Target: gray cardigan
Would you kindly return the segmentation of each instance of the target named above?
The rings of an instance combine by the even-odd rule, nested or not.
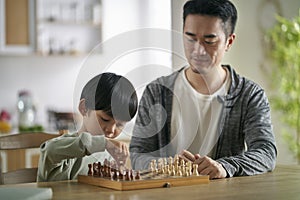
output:
[[[221,163],[227,172],[227,177],[259,174],[272,171],[275,167],[277,152],[271,121],[269,102],[264,91],[260,86],[249,80],[238,75],[232,67],[228,66],[222,66],[228,68],[231,76],[231,85],[227,95],[218,97],[218,99],[223,105],[223,110],[219,122],[219,138],[217,143],[215,155],[211,157]],[[161,157],[165,157],[172,156],[169,148],[171,129],[172,104],[174,84],[177,77],[183,68],[166,77],[161,77],[152,82],[146,87],[140,103],[138,113],[131,140],[130,147],[131,164],[134,169],[146,169],[151,160]]]

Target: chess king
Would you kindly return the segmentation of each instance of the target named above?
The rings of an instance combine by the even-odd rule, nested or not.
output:
[[[230,0],[188,0],[183,7],[183,44],[188,65],[173,73],[168,76],[160,77],[147,85],[141,99],[130,145],[130,152],[131,164],[134,169],[147,169],[151,160],[178,154],[184,159],[197,165],[198,174],[209,175],[210,179],[261,174],[273,170],[276,162],[277,151],[271,121],[269,102],[264,90],[256,83],[238,74],[232,66],[222,64],[223,57],[231,48],[236,39],[235,29],[237,18],[237,9]]]

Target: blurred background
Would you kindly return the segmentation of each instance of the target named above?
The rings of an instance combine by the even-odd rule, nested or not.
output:
[[[126,76],[134,83],[140,97],[145,84],[159,76],[166,75],[186,64],[183,52],[181,39],[182,23],[182,7],[186,0],[0,0],[0,110],[3,121],[8,122],[10,126],[6,132],[12,133],[18,131],[19,125],[20,102],[24,92],[28,94],[34,118],[31,125],[52,132],[62,129],[76,130],[77,114],[77,105],[81,89],[87,80],[99,73],[106,71],[112,71]],[[265,34],[276,22],[275,15],[277,14],[290,19],[298,15],[300,6],[300,0],[232,0],[238,10],[238,21],[236,29],[236,40],[232,48],[225,56],[224,64],[230,64],[241,74],[253,80],[259,84],[270,94],[274,92],[270,75],[273,63],[267,58],[268,50],[265,43]],[[279,118],[280,114],[272,110],[272,118],[278,146],[278,164],[296,164],[297,160],[282,137],[281,130],[283,125]],[[126,139],[130,138],[132,123],[127,125],[125,132],[121,137]]]

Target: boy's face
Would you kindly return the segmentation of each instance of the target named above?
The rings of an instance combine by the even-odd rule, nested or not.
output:
[[[89,110],[86,115],[83,119],[84,126],[87,132],[91,133],[93,135],[105,135],[105,137],[110,138],[114,138],[120,135],[126,123],[127,122],[116,120],[105,113],[104,111],[100,110]]]

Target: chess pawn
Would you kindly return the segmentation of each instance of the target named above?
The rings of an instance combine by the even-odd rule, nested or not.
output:
[[[140,175],[140,171],[137,171],[136,173],[135,180],[140,180],[141,179]]]
[[[165,174],[169,176],[171,175],[171,174],[170,166],[169,165],[165,165]]]
[[[170,167],[172,166],[173,162],[173,158],[170,156],[168,159],[168,163]]]
[[[158,171],[157,166],[158,166],[156,160],[154,159],[152,160],[155,173],[159,172]]]
[[[95,161],[93,164],[93,176],[98,176],[99,175],[98,171],[99,173],[98,165]]]
[[[124,165],[120,165],[119,168],[119,179],[122,180],[123,180],[124,176],[124,173],[126,169],[125,169]]]
[[[103,169],[103,177],[107,177],[107,166],[104,161],[103,167],[102,171]]]
[[[186,165],[186,171],[189,171],[186,173],[188,173],[190,177],[192,174],[192,163],[191,162],[187,162]]]
[[[159,165],[159,169],[158,173],[161,174],[165,174],[165,170],[162,163]]]
[[[195,176],[199,176],[198,169],[197,170],[198,166],[197,164],[193,164],[193,170],[192,175]]]
[[[112,179],[114,180],[118,180],[119,178],[119,173],[118,169],[114,168],[113,170],[113,174]]]
[[[123,180],[124,178],[124,171],[119,170],[119,180]]]
[[[184,176],[187,177],[191,176],[191,173],[188,166],[186,166],[185,169]]]
[[[106,157],[103,163],[104,166],[108,166],[108,159]]]
[[[129,170],[126,170],[125,176],[125,180],[128,181],[130,180],[130,176],[129,172],[130,174]]]
[[[98,164],[97,168],[98,172],[98,176],[101,177],[103,176],[102,173],[101,169],[102,165],[101,167],[101,162],[96,163]]]
[[[105,166],[101,165],[99,170],[100,172],[100,176],[103,177],[104,177],[104,167]]]
[[[107,162],[107,166],[106,171],[107,169],[106,174],[109,179],[110,177],[111,179],[111,165],[110,161]]]
[[[165,167],[168,163],[167,162],[167,158],[165,158],[167,157],[163,158],[163,164]]]
[[[164,173],[164,175],[168,175],[168,171],[169,171],[168,165],[164,165],[163,167],[164,171],[163,169]]]
[[[180,166],[185,166],[185,162],[182,158],[180,161]]]
[[[150,162],[150,167],[149,167],[152,174],[154,173],[154,167],[153,162]]]
[[[159,158],[158,161],[158,165],[163,165],[164,161],[163,162],[163,158]]]
[[[130,180],[134,180],[134,170],[130,170]]]
[[[177,171],[174,172],[176,172],[176,176],[181,177],[183,174],[181,168],[182,167],[177,167]]]
[[[171,172],[171,176],[175,176],[176,174],[174,165],[172,165]]]
[[[182,174],[184,177],[186,174],[186,167],[183,165],[180,166]]]
[[[174,158],[174,163],[175,165],[179,165],[179,156],[176,154]]]
[[[152,174],[152,176],[155,176],[157,173],[158,172],[156,166],[156,161],[154,160],[153,159],[150,163],[150,170]]]
[[[88,176],[92,176],[93,174],[92,168],[92,164],[88,164],[88,168],[89,168],[88,172]]]

